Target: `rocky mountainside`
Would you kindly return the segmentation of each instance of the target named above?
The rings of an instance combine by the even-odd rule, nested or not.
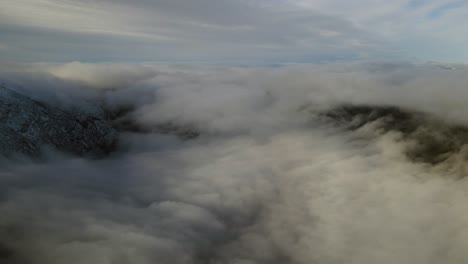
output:
[[[71,153],[84,156],[97,157],[104,155],[112,150],[117,138],[117,133],[112,127],[111,122],[104,113],[91,114],[78,111],[68,111],[56,108],[36,101],[26,96],[2,86],[0,86],[0,155],[6,156],[10,156],[18,153],[33,156],[40,154],[40,150],[44,146],[52,147],[60,151]]]

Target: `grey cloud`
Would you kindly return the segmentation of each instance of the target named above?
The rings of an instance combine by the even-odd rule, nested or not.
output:
[[[383,43],[374,35],[337,16],[326,15],[316,11],[302,9],[290,3],[279,1],[270,4],[254,1],[217,1],[207,0],[194,2],[180,1],[135,1],[131,3],[124,1],[77,1],[73,2],[51,1],[47,4],[33,3],[24,0],[16,4],[9,4],[5,6],[2,22],[3,41],[7,49],[2,56],[3,60],[16,61],[59,61],[82,60],[100,61],[183,60],[301,60],[301,58],[328,57],[360,58],[381,52]],[[41,11],[48,14],[46,19],[40,18]]]

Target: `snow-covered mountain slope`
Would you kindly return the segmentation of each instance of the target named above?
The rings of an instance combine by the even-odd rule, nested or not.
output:
[[[28,97],[3,86],[0,86],[0,154],[6,156],[17,154],[23,154],[33,156],[38,155],[42,147],[46,146],[54,148],[60,151],[81,155],[90,156],[101,156],[111,149],[116,140],[117,134],[104,114],[100,114],[92,115],[88,113],[65,111],[36,101]]]

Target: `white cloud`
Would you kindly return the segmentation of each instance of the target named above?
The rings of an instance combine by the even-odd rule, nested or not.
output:
[[[462,263],[468,260],[466,249],[468,241],[466,203],[466,167],[463,150],[441,165],[421,164],[407,157],[404,151],[415,144],[396,131],[381,134],[374,123],[350,132],[317,121],[316,111],[343,104],[392,105],[445,118],[444,125],[449,126],[450,120],[466,126],[466,66],[459,65],[453,70],[442,69],[436,65],[384,64],[293,65],[279,68],[237,68],[189,65],[70,64],[3,65],[0,69],[1,80],[12,79],[23,87],[22,92],[57,107],[64,107],[63,102],[81,103],[83,98],[110,107],[134,105],[132,120],[150,127],[162,120],[194,124],[202,134],[199,139],[182,142],[168,135],[121,133],[121,151],[103,160],[85,160],[75,157],[50,157],[42,162],[12,161],[0,163],[0,261],[8,256],[10,263],[38,262],[43,263],[197,263],[204,262],[227,263],[397,263],[409,264]]]

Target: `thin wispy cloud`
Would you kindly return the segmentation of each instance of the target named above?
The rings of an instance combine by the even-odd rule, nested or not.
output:
[[[0,30],[5,49],[0,55],[3,60],[14,61],[65,61],[76,60],[99,61],[244,61],[310,62],[344,60],[429,60],[431,56],[424,55],[412,48],[429,38],[441,44],[442,48],[430,47],[433,60],[454,60],[454,56],[446,56],[442,51],[444,47],[461,50],[463,43],[467,41],[463,24],[468,7],[459,1],[450,2],[442,1],[358,1],[324,0],[228,1],[224,0],[182,1],[159,0],[155,1],[84,1],[45,0],[37,1],[29,0],[7,1],[0,2]],[[459,36],[454,40],[448,39],[447,34]],[[458,56],[461,61],[465,56]],[[448,11],[451,15],[445,16]]]

